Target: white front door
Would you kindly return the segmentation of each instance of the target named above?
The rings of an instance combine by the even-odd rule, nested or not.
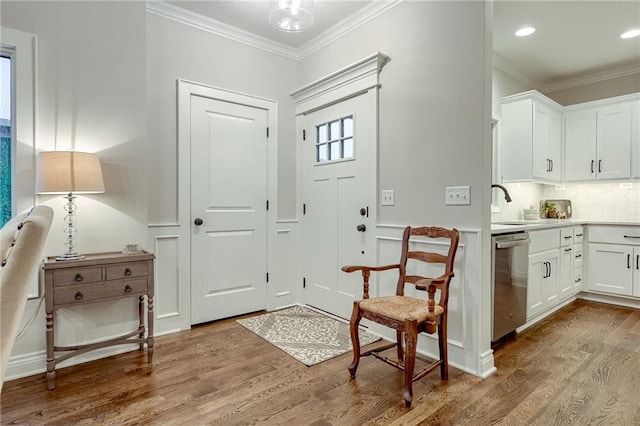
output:
[[[304,179],[304,303],[344,318],[349,318],[354,300],[362,298],[362,278],[360,273],[345,274],[340,268],[345,265],[371,265],[375,258],[375,242],[376,140],[376,108],[375,93],[369,92],[308,114],[303,117],[303,127],[305,131],[303,171]]]
[[[267,240],[266,236],[267,218],[267,111],[260,108],[191,95],[191,185],[191,323],[195,324],[264,309],[266,304]]]

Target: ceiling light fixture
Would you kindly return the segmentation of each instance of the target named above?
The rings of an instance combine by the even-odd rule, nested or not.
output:
[[[627,31],[620,35],[620,38],[625,39],[627,39],[640,36],[640,29],[634,29]]]
[[[281,31],[294,33],[305,31],[312,27],[314,20],[314,18],[311,12],[301,6],[301,0],[280,0],[278,8],[272,11],[269,15],[269,22],[271,26]]]
[[[515,32],[515,35],[519,37],[524,37],[533,34],[536,30],[536,28],[534,27],[525,27],[521,28]]]

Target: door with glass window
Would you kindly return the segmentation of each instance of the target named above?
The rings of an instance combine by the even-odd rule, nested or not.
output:
[[[303,119],[303,127],[306,135],[304,143],[304,195],[304,303],[344,318],[349,318],[354,300],[362,298],[362,278],[360,273],[347,274],[341,271],[341,266],[371,264],[375,261],[375,219],[376,166],[375,162],[376,138],[375,93],[366,93],[305,115]]]

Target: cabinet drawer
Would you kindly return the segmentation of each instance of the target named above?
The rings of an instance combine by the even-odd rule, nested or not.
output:
[[[106,269],[106,280],[112,280],[135,277],[146,276],[147,274],[147,262],[135,262],[133,263],[125,263],[107,266]]]
[[[57,306],[73,304],[78,304],[131,295],[145,294],[147,287],[147,279],[139,279],[137,280],[125,280],[109,282],[89,284],[85,284],[70,286],[66,286],[54,289],[54,304]]]
[[[574,243],[578,243],[583,242],[584,232],[583,227],[581,226],[576,226],[574,227],[573,228],[573,241]]]
[[[573,227],[569,227],[565,228],[561,228],[560,231],[560,244],[561,246],[565,246],[573,244],[573,233],[574,235]]]
[[[582,268],[583,264],[583,246],[580,244],[574,244],[573,249],[574,260],[573,264],[574,268]]]
[[[549,230],[531,231],[529,232],[531,243],[530,242],[529,252],[534,253],[553,249],[557,249],[560,245],[560,233],[559,229],[547,229]]]
[[[98,282],[102,281],[102,267],[78,267],[80,268],[65,269],[53,270],[53,286]]]
[[[640,245],[640,226],[614,226],[590,225],[588,228],[588,241],[591,242],[618,244],[627,244]]]

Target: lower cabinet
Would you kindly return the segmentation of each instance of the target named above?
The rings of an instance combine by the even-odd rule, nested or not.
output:
[[[560,268],[559,291],[559,299],[560,301],[568,298],[574,294],[573,267],[574,255],[572,246],[560,247]]]
[[[558,303],[559,299],[559,251],[557,248],[529,255],[529,274],[527,292],[527,320],[536,316]]]
[[[640,229],[636,226],[610,226],[601,225],[588,227],[588,247],[587,251],[588,285],[588,290],[604,293],[623,296],[640,297],[640,244]]]

